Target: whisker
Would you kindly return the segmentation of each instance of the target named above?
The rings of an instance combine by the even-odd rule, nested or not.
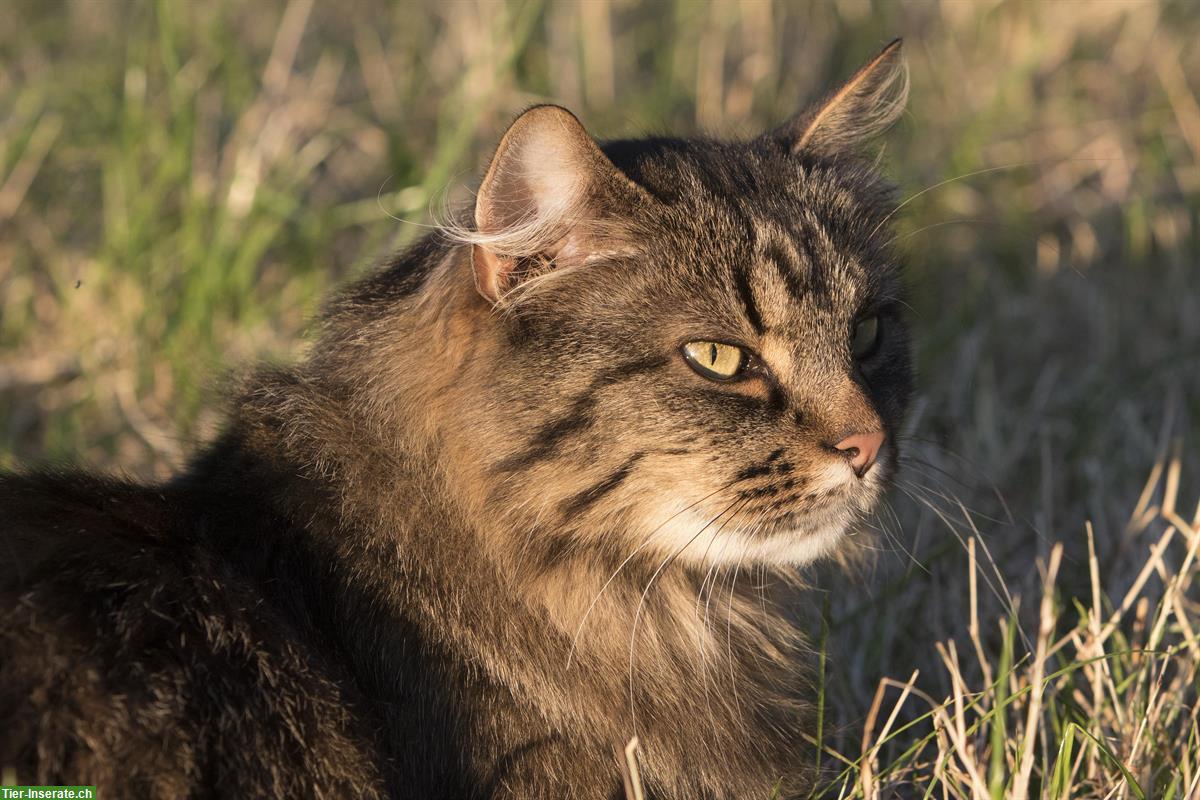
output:
[[[637,732],[637,724],[634,673],[634,656],[636,648],[636,637],[637,629],[646,598],[658,577],[664,569],[701,535],[737,504],[745,501],[735,500],[698,530],[691,538],[661,562],[649,579],[644,590],[641,595],[635,614],[631,630],[629,653],[629,670],[628,675],[630,694],[630,708],[633,734]],[[721,523],[713,534],[717,535],[723,527],[725,523]]]
[[[965,507],[959,504],[959,508],[962,512],[967,523],[971,528],[985,555],[1000,588],[992,580],[986,571],[981,573],[988,588],[992,594],[1001,604],[1007,613],[1016,618],[1016,606],[1001,572],[984,538],[978,530]],[[905,494],[915,501],[925,506],[937,516],[956,538],[965,551],[967,547],[967,543],[957,526],[941,508],[916,492],[913,488],[925,491],[931,491],[923,487],[915,486],[911,488],[897,481],[897,487]],[[1032,648],[1032,641],[1018,624],[1017,628],[1026,646]]]
[[[696,639],[697,651],[696,655],[700,676],[701,685],[705,696],[705,703],[710,718],[715,728],[716,723],[708,683],[708,673],[705,655],[707,623],[707,606],[704,616],[700,616],[700,604],[703,596],[704,588],[709,578],[719,566],[719,558],[713,561],[702,580],[698,590],[695,610],[695,614],[700,624],[696,632]]]
[[[727,616],[726,635],[727,655],[730,677],[730,691],[733,696],[735,705],[741,710],[740,698],[737,689],[737,676],[734,664],[732,648],[732,609],[738,574],[744,557],[744,549],[736,564],[731,578],[727,606]]]
[[[912,485],[931,495],[939,498],[953,505],[961,505],[971,513],[981,519],[1000,525],[1013,524],[1014,520],[994,517],[978,509],[969,507],[955,494],[948,494],[939,490],[910,481],[907,481]],[[906,473],[915,473],[920,477],[932,480],[936,477],[921,470],[924,465],[914,463],[905,465]]]
[[[712,575],[712,581],[709,585],[709,591],[708,598],[705,602],[705,609],[701,624],[698,652],[697,657],[701,665],[701,673],[706,696],[706,705],[710,719],[715,729],[717,725],[711,697],[708,691],[708,675],[705,657],[705,641],[710,630],[709,619],[709,614],[712,598],[715,591],[720,574],[720,565],[730,541],[728,537],[724,542],[708,574]],[[703,596],[704,586],[703,581],[697,596],[699,600]],[[744,504],[735,514],[744,510]],[[732,516],[727,522],[732,521]]]
[[[758,590],[763,618],[767,619],[769,615],[767,609],[765,596],[767,576],[767,565],[764,563],[758,566],[760,576],[758,584]]]
[[[957,219],[944,220],[926,225],[911,231],[901,234],[896,234],[881,246],[885,248],[894,243],[900,241],[905,241],[921,233],[942,227],[958,224],[980,224],[984,225],[989,224],[1002,227],[1004,223],[1000,223],[989,220],[977,218],[955,218]]]
[[[904,554],[913,565],[928,574],[932,573],[920,562],[912,551],[903,544],[901,535],[903,526],[888,498],[882,498],[881,509],[888,513],[895,524],[895,533],[889,530],[884,519],[880,519],[880,530],[886,539],[895,545],[896,550]]]
[[[673,514],[653,529],[634,550],[626,558],[609,577],[598,591],[586,610],[573,636],[566,664],[566,669],[570,669],[581,631],[597,604],[601,596],[608,587],[629,562],[652,540],[653,536],[667,524],[682,514],[722,491],[729,489],[736,481],[731,482],[711,492]]]
[[[1007,518],[1005,524],[1013,524],[1015,519],[1010,507],[1000,488],[979,463],[958,453],[933,439],[908,434],[904,440],[916,442],[935,449],[970,471],[974,477],[986,484],[1003,508]],[[900,461],[902,466],[912,463],[916,463],[937,471],[945,477],[966,488],[968,487],[959,475],[934,464],[918,454],[905,454],[901,456]]]
[[[984,168],[944,179],[909,196],[884,216],[866,238],[871,239],[889,220],[910,203],[928,193],[955,182],[992,173],[1029,167],[1042,166],[1045,162],[1041,160],[1036,160]],[[1062,159],[1062,163],[1074,161],[1106,161],[1111,159],[1087,158]]]

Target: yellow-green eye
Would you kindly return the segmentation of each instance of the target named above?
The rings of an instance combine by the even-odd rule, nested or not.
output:
[[[856,325],[851,342],[851,351],[855,359],[862,359],[872,354],[877,344],[879,336],[879,322],[877,316],[871,316],[859,320]]]
[[[681,348],[686,361],[694,370],[704,377],[718,381],[728,381],[738,376],[746,361],[745,354],[741,348],[732,345],[707,341],[695,341],[687,343]]]

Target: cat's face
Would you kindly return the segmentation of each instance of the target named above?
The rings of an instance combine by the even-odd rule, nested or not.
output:
[[[641,550],[690,563],[805,563],[827,552],[876,504],[896,466],[896,434],[911,389],[909,346],[900,308],[897,266],[889,250],[891,195],[879,176],[863,162],[813,148],[796,152],[796,133],[790,130],[742,143],[649,140],[614,142],[592,151],[574,119],[558,108],[531,110],[533,128],[506,136],[483,188],[474,264],[480,292],[493,304],[503,333],[487,402],[506,408],[507,442],[490,463],[495,502],[533,509],[550,555],[597,544],[619,554]],[[537,162],[533,179],[528,163],[510,162],[528,156]],[[541,231],[536,229],[547,214],[558,220]],[[489,190],[505,201],[489,206]]]

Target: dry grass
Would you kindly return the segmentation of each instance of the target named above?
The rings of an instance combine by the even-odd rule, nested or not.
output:
[[[881,517],[877,568],[856,582],[833,572],[816,576],[830,599],[820,678],[827,797],[1188,797],[1198,785],[1196,522],[1200,388],[1200,12],[1189,2],[940,2],[732,3],[537,2],[204,4],[45,3],[23,0],[0,23],[0,466],[69,457],[142,475],[167,475],[216,424],[207,393],[228,366],[254,358],[291,357],[324,290],[417,234],[433,209],[458,201],[507,120],[525,104],[549,97],[573,107],[599,136],[665,131],[755,132],[787,115],[894,35],[905,36],[912,74],[911,110],[882,153],[909,200],[898,218],[910,268],[921,387],[907,430],[903,482]]]
[[[1063,541],[1052,544],[1046,562],[1037,561],[1038,593],[1015,596],[1015,606],[1025,599],[1032,610],[1027,640],[1022,634],[1020,608],[988,625],[979,613],[981,576],[993,570],[977,558],[979,539],[969,538],[965,632],[933,646],[938,660],[915,670],[907,681],[880,679],[863,728],[860,748],[827,751],[841,766],[831,772],[823,796],[872,798],[928,795],[974,798],[1193,797],[1200,782],[1200,732],[1197,728],[1198,606],[1189,596],[1197,575],[1196,553],[1200,548],[1200,507],[1188,521],[1176,509],[1180,462],[1177,456],[1156,466],[1124,533],[1142,555],[1110,585],[1103,577],[1092,526],[1086,528],[1088,590],[1074,592],[1059,582],[1065,550]],[[935,681],[922,680],[922,670],[933,670]],[[929,685],[948,687],[932,694]]]

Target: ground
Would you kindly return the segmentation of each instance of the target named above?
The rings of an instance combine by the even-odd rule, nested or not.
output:
[[[146,477],[167,475],[217,425],[212,404],[227,368],[256,359],[294,359],[323,292],[419,234],[430,221],[462,201],[501,130],[524,105],[550,99],[570,106],[598,137],[668,131],[748,135],[782,120],[897,35],[905,37],[912,78],[910,110],[880,151],[906,202],[897,216],[917,340],[919,391],[906,431],[906,467],[883,515],[875,565],[850,576],[833,568],[815,573],[814,609],[828,597],[822,688],[830,797],[933,791],[959,797],[1186,796],[1200,774],[1195,675],[1200,659],[1195,553],[1200,391],[1200,10],[1185,2],[915,3],[584,2],[246,3],[23,2],[0,21],[0,466],[69,460]]]

